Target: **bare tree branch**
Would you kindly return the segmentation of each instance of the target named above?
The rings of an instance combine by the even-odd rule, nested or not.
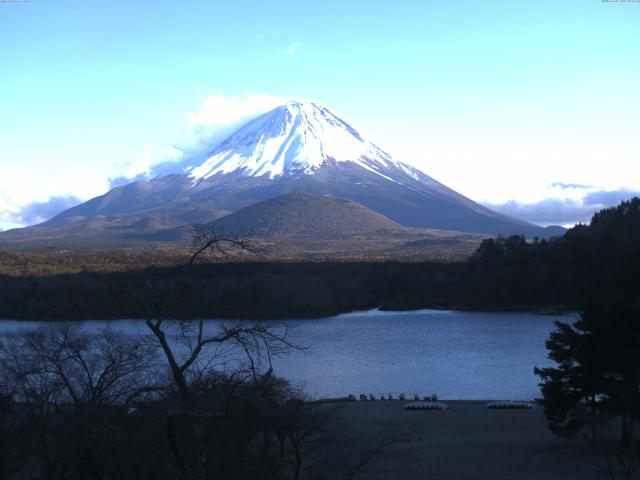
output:
[[[199,258],[205,259],[217,255],[224,257],[228,257],[238,253],[242,254],[247,253],[255,255],[260,255],[264,253],[264,249],[260,248],[255,241],[252,235],[246,232],[242,231],[236,234],[225,233],[223,229],[212,224],[194,224],[192,227],[192,253],[190,257],[189,264],[193,264]]]

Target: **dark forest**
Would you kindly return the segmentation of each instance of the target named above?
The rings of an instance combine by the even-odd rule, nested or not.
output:
[[[323,316],[360,309],[396,309],[439,308],[514,310],[527,309],[551,313],[558,310],[579,309],[600,298],[632,297],[640,284],[640,199],[635,198],[616,207],[603,210],[595,214],[590,225],[578,225],[560,236],[549,240],[527,239],[521,236],[501,237],[484,240],[475,253],[465,262],[436,262],[414,263],[390,262],[333,262],[312,263],[267,261],[179,264],[110,272],[93,271],[54,275],[0,275],[0,317],[19,319],[86,319],[145,318],[146,312],[132,295],[150,285],[163,300],[162,309],[154,314],[168,318],[298,318]]]

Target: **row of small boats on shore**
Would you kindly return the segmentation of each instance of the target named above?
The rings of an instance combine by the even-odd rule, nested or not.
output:
[[[405,409],[410,410],[444,410],[449,408],[447,404],[439,401],[438,396],[434,394],[427,396],[420,396],[416,393],[410,403],[405,404]],[[394,400],[407,401],[405,394],[401,393],[395,399],[392,394],[384,395],[382,394],[377,397],[372,394],[366,395],[361,393],[358,398],[352,394],[345,397],[322,399],[314,402],[322,403],[366,401],[375,401]],[[504,400],[500,401],[491,401],[486,404],[486,408],[493,409],[530,409],[535,408],[536,404],[534,401],[515,400]]]

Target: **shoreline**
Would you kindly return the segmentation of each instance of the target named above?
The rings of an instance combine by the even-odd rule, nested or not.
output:
[[[273,322],[294,321],[317,320],[342,316],[368,314],[417,314],[421,312],[442,311],[450,311],[492,313],[528,313],[543,316],[563,316],[580,313],[581,308],[577,306],[529,307],[499,307],[441,306],[430,306],[404,309],[400,308],[386,309],[381,306],[376,308],[355,309],[344,311],[320,313],[316,315],[302,314],[285,315],[277,318],[269,316],[244,314],[215,316],[210,318],[194,317],[164,316],[153,317],[165,320],[187,320],[196,321],[202,319],[206,321],[236,321],[240,320]],[[72,318],[62,319],[58,318],[30,317],[0,318],[0,322],[48,322],[52,321],[79,322],[106,321],[146,321],[145,317],[121,317],[95,315],[89,318]]]
[[[305,403],[314,404],[363,404],[367,403],[371,404],[378,403],[382,404],[387,403],[401,403],[408,404],[416,402],[428,403],[431,402],[435,403],[458,404],[485,404],[493,402],[524,402],[534,404],[534,408],[542,408],[540,402],[541,398],[529,399],[525,399],[511,398],[507,399],[503,398],[481,399],[453,399],[439,398],[436,400],[415,400],[411,398],[405,398],[403,401],[398,398],[380,400],[379,398],[372,400],[350,400],[346,397],[337,397],[335,398],[322,398],[310,400]],[[503,410],[527,410],[525,409],[511,408]]]

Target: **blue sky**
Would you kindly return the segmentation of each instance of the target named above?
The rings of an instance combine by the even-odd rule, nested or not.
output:
[[[229,128],[284,98],[309,98],[325,102],[380,147],[473,199],[542,223],[572,223],[587,216],[604,201],[640,191],[640,2],[567,1],[369,1],[280,2],[112,1],[106,2],[33,0],[23,3],[0,3],[0,204],[0,228],[33,223],[73,203],[106,192],[114,179],[149,172],[150,166],[196,147],[200,138]]]

